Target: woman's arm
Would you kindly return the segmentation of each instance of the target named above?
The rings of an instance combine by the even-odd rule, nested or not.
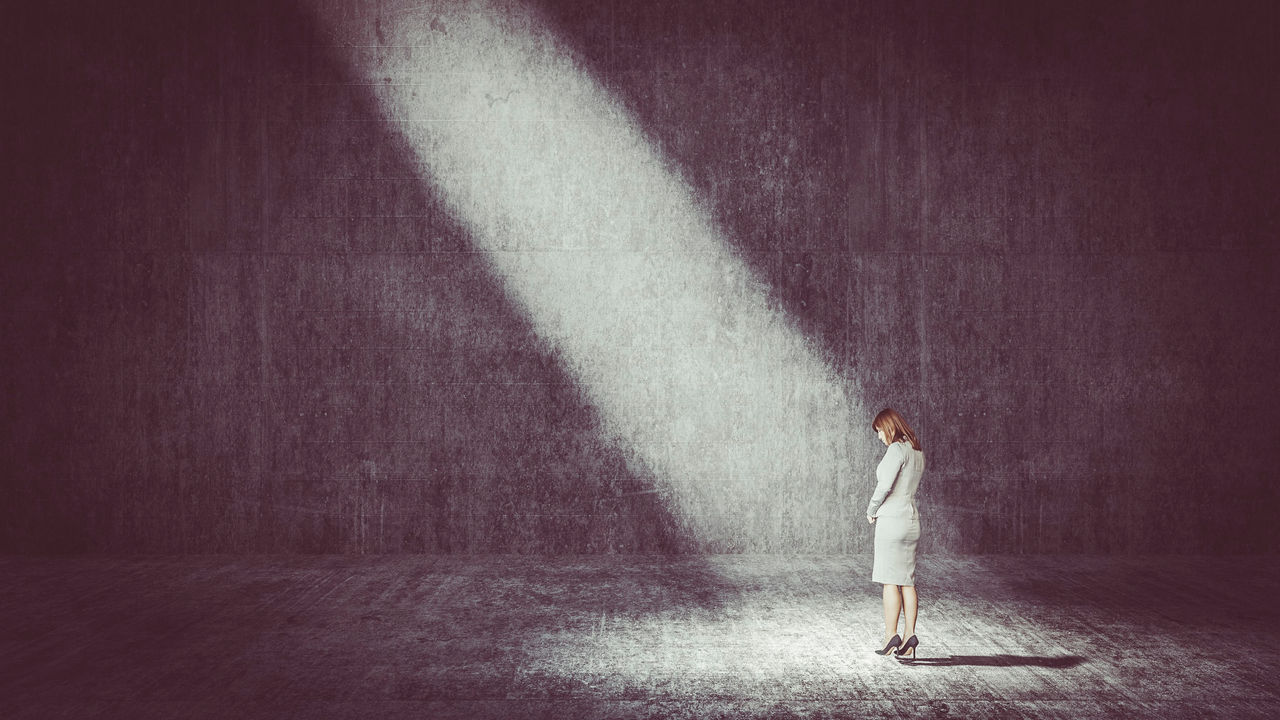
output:
[[[867,517],[872,520],[891,490],[906,460],[906,455],[901,443],[893,443],[889,447],[876,469],[877,483],[867,509]]]

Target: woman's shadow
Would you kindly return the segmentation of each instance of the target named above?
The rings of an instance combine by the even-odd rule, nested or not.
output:
[[[1051,657],[1003,655],[955,655],[944,657],[924,657],[903,663],[916,666],[991,666],[1000,667],[1029,666],[1065,669],[1077,666],[1085,661],[1085,657],[1070,655]]]

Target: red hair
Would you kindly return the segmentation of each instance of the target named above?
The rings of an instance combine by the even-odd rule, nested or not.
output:
[[[903,439],[908,440],[914,449],[918,451],[922,450],[921,446],[913,431],[898,412],[890,408],[885,408],[876,415],[872,424],[874,430],[885,432],[891,444]]]

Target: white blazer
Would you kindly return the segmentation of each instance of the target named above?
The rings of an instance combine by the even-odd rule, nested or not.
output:
[[[922,452],[914,449],[908,441],[904,439],[889,445],[876,470],[877,483],[866,513],[868,517],[902,516],[906,519],[914,518],[916,512],[914,497],[924,470],[924,456]]]

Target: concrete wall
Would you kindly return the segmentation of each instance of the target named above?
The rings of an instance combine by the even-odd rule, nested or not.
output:
[[[930,463],[921,494],[926,549],[935,552],[1275,552],[1280,415],[1276,402],[1278,113],[1277,10],[1269,4],[1104,3],[1039,9],[1035,3],[621,3],[549,3],[540,10],[592,75],[621,99],[784,308],[872,410],[892,404],[916,423]],[[306,8],[128,3],[87,9],[71,4],[16,9],[4,26],[4,219],[0,549],[12,552],[487,552],[867,551],[866,525],[833,526],[861,513],[877,451],[869,430],[851,439],[863,464],[836,500],[845,511],[791,519],[802,531],[744,534],[732,547],[707,547],[668,509],[642,461],[601,431],[600,418],[412,163],[398,130],[384,123],[347,62],[351,50],[330,48]]]

